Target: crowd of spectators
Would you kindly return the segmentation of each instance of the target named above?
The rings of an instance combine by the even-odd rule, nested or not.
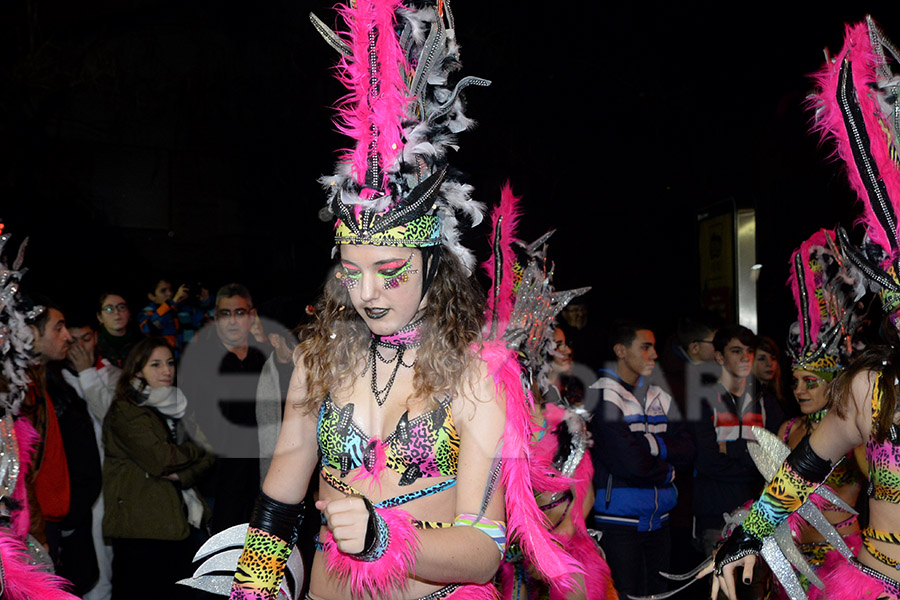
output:
[[[29,486],[30,534],[50,555],[57,573],[70,581],[73,593],[86,599],[199,598],[207,594],[174,583],[191,574],[191,557],[210,534],[247,522],[279,430],[296,338],[279,320],[261,315],[248,288],[235,282],[221,287],[213,296],[204,285],[174,287],[161,277],[148,283],[145,306],[117,290],[103,291],[90,311],[69,309],[37,294],[33,302],[47,307],[33,322],[35,364],[29,373],[32,383],[22,411],[38,430],[35,466]],[[280,317],[296,327],[298,317],[281,312]]]
[[[299,318],[262,318],[249,290],[236,282],[223,286],[213,295],[204,284],[174,286],[160,277],[147,283],[146,300],[138,302],[113,288],[98,295],[93,311],[71,311],[47,298],[35,300],[48,308],[34,322],[36,364],[31,368],[32,386],[23,410],[41,434],[29,500],[32,535],[49,551],[58,573],[71,581],[76,594],[90,600],[151,597],[196,598],[205,594],[173,583],[190,575],[192,554],[209,535],[247,521],[278,438],[296,338],[289,330]],[[758,494],[763,482],[747,451],[754,425],[776,431],[792,408],[780,381],[781,354],[776,344],[742,326],[701,319],[680,319],[671,337],[659,346],[652,326],[636,321],[611,321],[605,343],[587,323],[587,305],[575,304],[563,314],[557,334],[557,356],[550,367],[555,395],[590,412],[595,499],[587,524],[598,531],[619,595],[664,593],[668,585],[658,572],[688,570],[710,553],[721,538],[725,516]],[[746,597],[760,597],[762,590],[750,586]]]

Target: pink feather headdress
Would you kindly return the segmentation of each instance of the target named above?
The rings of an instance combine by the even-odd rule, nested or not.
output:
[[[849,261],[845,261],[837,244],[833,231],[823,229],[812,235],[791,255],[789,283],[797,310],[797,320],[791,328],[787,347],[794,369],[802,369],[827,374],[835,374],[850,355],[849,338],[861,316],[857,301],[865,291],[860,282],[862,277]]]
[[[812,100],[816,110],[815,128],[825,138],[835,141],[837,154],[845,163],[850,184],[861,200],[863,209],[859,222],[865,226],[867,241],[861,249],[853,247],[846,233],[839,228],[837,236],[844,254],[880,292],[885,310],[898,325],[897,312],[900,307],[900,283],[897,276],[900,257],[900,238],[898,234],[898,204],[900,200],[900,170],[896,159],[900,146],[897,135],[900,128],[900,107],[897,94],[900,89],[900,81],[892,75],[888,55],[897,63],[897,52],[873,20],[868,16],[865,22],[846,26],[844,46],[839,54],[814,76],[819,90]]]
[[[328,43],[340,53],[337,74],[349,93],[338,103],[336,125],[339,131],[351,138],[353,145],[344,152],[333,174],[319,179],[329,194],[327,208],[336,218],[335,244],[366,244],[417,247],[441,246],[459,257],[470,273],[476,262],[471,252],[460,243],[460,214],[475,226],[482,220],[484,206],[471,199],[472,187],[455,180],[447,158],[448,150],[457,148],[457,134],[472,127],[474,122],[465,116],[460,92],[469,85],[486,86],[491,82],[475,77],[453,78],[460,66],[454,21],[448,0],[428,0],[416,3],[417,8],[406,7],[401,0],[356,0],[337,8],[346,25],[346,32],[339,35],[312,14],[313,24]]]
[[[555,291],[552,286],[553,266],[549,265],[546,256],[546,242],[555,230],[549,231],[531,244],[525,244],[516,238],[516,230],[521,213],[519,206],[520,198],[515,196],[508,181],[502,189],[500,202],[492,214],[491,257],[482,265],[491,281],[491,289],[487,303],[485,333],[487,339],[503,338],[509,347],[517,351],[530,375],[537,377],[542,385],[553,338],[553,323],[556,317],[572,299],[589,291],[591,287],[586,287],[563,291]]]

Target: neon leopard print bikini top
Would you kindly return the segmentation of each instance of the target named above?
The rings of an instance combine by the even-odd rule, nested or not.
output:
[[[878,442],[870,435],[866,448],[866,456],[869,467],[869,484],[868,493],[870,497],[896,504],[900,504],[900,428],[895,424],[884,441]],[[880,384],[881,373],[879,373],[874,388],[872,403],[872,417],[873,431],[877,424],[882,405],[882,393]]]
[[[323,402],[319,412],[317,429],[319,449],[322,457],[322,465],[340,469],[342,479],[351,471],[361,467],[371,474],[375,474],[385,466],[401,475],[399,485],[409,485],[421,477],[455,476],[457,472],[460,441],[452,416],[450,399],[441,402],[437,408],[410,420],[408,411],[404,413],[393,432],[383,441],[368,435],[353,419],[354,403],[349,403],[342,407],[336,407],[329,394]]]

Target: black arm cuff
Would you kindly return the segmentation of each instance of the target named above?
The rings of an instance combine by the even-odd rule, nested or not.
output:
[[[292,504],[283,503],[271,498],[261,491],[255,503],[250,520],[250,526],[265,531],[286,541],[292,546],[297,542],[297,531],[303,515],[304,503]]]
[[[820,483],[824,481],[830,473],[833,467],[832,462],[817,455],[813,450],[809,442],[810,436],[807,434],[789,455],[786,462],[792,467],[794,471],[808,481]]]

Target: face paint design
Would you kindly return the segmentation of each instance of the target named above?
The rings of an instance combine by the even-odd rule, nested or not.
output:
[[[792,389],[796,390],[803,384],[807,390],[815,389],[825,382],[823,379],[815,376],[808,375],[801,378],[795,377],[792,378]]]
[[[397,261],[386,264],[379,268],[378,273],[384,280],[384,290],[395,289],[401,285],[408,282],[411,274],[416,274],[418,270],[410,268],[414,254],[411,253],[408,259],[404,261]]]
[[[348,290],[353,289],[357,287],[362,276],[361,270],[342,265],[341,268],[344,270],[335,272],[335,276],[340,282],[343,287]]]

